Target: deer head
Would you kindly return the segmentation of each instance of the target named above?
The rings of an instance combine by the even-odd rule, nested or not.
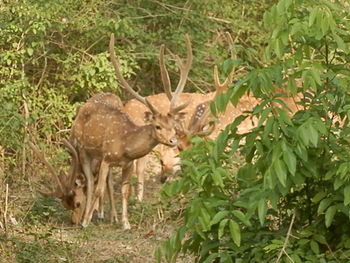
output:
[[[56,189],[51,192],[41,192],[42,194],[55,197],[60,199],[64,207],[69,210],[72,210],[72,215],[71,217],[72,223],[76,224],[80,222],[82,215],[84,211],[85,203],[84,183],[85,179],[80,170],[79,166],[79,162],[77,153],[74,147],[65,139],[63,139],[62,142],[64,146],[66,146],[72,158],[71,163],[69,174],[67,174],[62,170],[57,174],[54,168],[47,160],[42,152],[32,142],[28,142],[30,147],[43,164],[45,164],[53,178],[56,184]]]
[[[182,110],[187,107],[190,101],[184,102],[177,106],[178,99],[184,88],[192,62],[192,49],[190,40],[188,35],[186,35],[187,58],[185,63],[178,56],[175,58],[180,69],[180,79],[178,84],[174,93],[171,90],[171,85],[168,72],[166,69],[164,61],[164,52],[165,46],[161,45],[159,58],[162,80],[164,89],[169,99],[170,103],[169,111],[165,115],[158,111],[156,107],[148,100],[140,95],[132,89],[121,73],[119,61],[115,55],[114,48],[114,34],[111,34],[109,48],[110,57],[114,68],[116,76],[122,87],[132,95],[140,102],[146,106],[149,110],[145,112],[144,120],[146,124],[150,124],[154,129],[154,134],[160,143],[170,146],[174,146],[177,145],[177,140],[176,135],[170,139],[165,139],[171,137],[169,133],[170,127],[177,127],[183,118],[184,114]]]

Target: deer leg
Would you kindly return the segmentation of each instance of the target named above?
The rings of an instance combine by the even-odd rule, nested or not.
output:
[[[108,174],[107,181],[107,187],[109,200],[111,208],[110,217],[111,223],[118,223],[117,213],[115,207],[114,196],[113,179],[111,169]]]
[[[104,195],[102,194],[103,195],[99,198],[98,203],[99,203],[98,208],[98,219],[103,220],[104,218],[104,205],[103,207],[104,199]]]
[[[98,180],[92,200],[91,205],[89,208],[87,207],[89,210],[87,215],[87,219],[89,223],[90,222],[97,203],[100,199],[104,193],[106,184],[106,181],[109,169],[109,165],[106,161],[102,160],[100,166]]]
[[[128,219],[128,210],[127,212],[128,206],[128,200],[130,192],[130,186],[129,182],[133,171],[133,162],[131,162],[127,164],[127,165],[123,167],[122,172],[122,185],[121,189],[122,193],[122,218],[123,228],[124,230],[128,230],[131,228]]]
[[[81,159],[82,167],[86,180],[86,198],[85,209],[82,222],[82,226],[86,228],[89,223],[88,216],[88,212],[91,206],[92,195],[94,184],[94,180],[91,169],[91,160],[89,156],[83,151],[82,150]]]
[[[136,172],[138,181],[137,186],[137,198],[140,202],[143,200],[144,190],[144,175],[146,164],[148,160],[148,159],[147,155],[143,157],[136,160]]]

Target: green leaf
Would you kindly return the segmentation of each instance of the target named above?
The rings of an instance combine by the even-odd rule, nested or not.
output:
[[[295,78],[290,77],[288,80],[287,87],[286,87],[289,92],[293,95],[295,95],[297,92],[297,87],[296,83]]]
[[[300,140],[304,146],[308,146],[309,145],[310,137],[309,139],[309,134],[307,128],[306,129],[305,125],[300,126],[297,130],[298,136]]]
[[[205,231],[206,231],[210,229],[210,216],[206,208],[204,207],[203,206],[200,210],[200,214],[199,218],[198,218],[202,226],[204,232]]]
[[[325,215],[325,224],[327,228],[331,225],[335,214],[337,211],[337,205],[332,205],[334,206],[329,207],[326,212]]]
[[[28,49],[27,47],[27,52],[29,56],[32,56],[33,54],[33,49],[29,47]]]
[[[289,149],[288,149],[283,152],[283,159],[288,168],[289,172],[293,175],[295,175],[296,169],[296,158],[293,152]]]
[[[311,68],[310,72],[311,74],[311,75],[315,81],[318,85],[322,85],[321,79],[320,76],[320,72],[315,68]]]
[[[308,128],[309,138],[311,142],[314,146],[315,147],[317,147],[318,139],[318,133],[316,129],[310,124],[309,126],[308,124]]]
[[[239,225],[233,220],[230,220],[229,222],[229,226],[231,237],[231,238],[238,247],[240,246],[241,238],[241,234]]]
[[[223,69],[224,73],[228,75],[231,72],[233,68],[239,66],[241,62],[240,60],[226,59],[223,64]],[[234,47],[229,47],[232,48]]]
[[[222,221],[222,219],[226,217],[229,213],[229,211],[227,210],[222,210],[224,211],[219,211],[213,218],[210,223],[211,226],[218,223],[218,222]]]
[[[279,108],[276,108],[276,110],[279,114],[279,118],[284,122],[289,125],[293,125],[291,120],[290,119],[290,118],[284,110]]]
[[[334,190],[338,190],[345,182],[344,180],[338,177],[336,179],[335,177],[334,184]]]
[[[314,24],[315,20],[318,10],[318,8],[313,8],[310,13],[308,24],[310,28],[313,24]]]
[[[350,202],[350,185],[346,185],[348,186],[344,187],[344,205],[347,206]]]
[[[315,253],[313,254],[319,255],[320,251],[320,249],[318,243],[312,240],[310,242],[310,246],[311,250]]]
[[[228,221],[228,219],[224,219],[220,222],[218,230],[218,238],[221,238],[223,236],[225,227]]]
[[[264,225],[266,213],[267,213],[267,205],[265,199],[261,199],[260,201],[259,199],[258,208],[258,214],[259,220],[261,225]]]
[[[271,106],[270,108],[267,108],[263,109],[261,116],[258,123],[258,127],[260,127],[265,121],[269,114],[272,110]],[[257,109],[256,107],[255,109]]]
[[[272,173],[270,168],[268,168],[265,173],[264,176],[264,187],[268,186],[269,189],[274,189],[274,188],[276,185],[276,180],[274,180],[274,174]]]
[[[342,50],[346,53],[350,52],[349,51],[348,47],[345,43],[343,39],[336,34],[334,32],[332,35],[337,44],[338,48]]]
[[[318,214],[319,215],[324,212],[331,203],[333,200],[330,198],[326,198],[322,200],[319,205],[318,208],[317,212]]]
[[[274,161],[274,169],[277,176],[281,184],[285,187],[286,187],[286,182],[287,176],[286,169],[285,165],[283,161],[279,159],[278,159]]]
[[[322,191],[320,192],[319,192],[312,198],[312,202],[315,203],[319,203],[322,199],[326,197],[327,193],[326,195],[326,192]]]
[[[251,223],[250,222],[246,217],[242,211],[238,210],[233,210],[232,213],[235,217],[239,219],[240,221],[246,225],[246,226],[251,227]]]
[[[317,241],[318,243],[326,245],[327,243],[325,236],[318,234],[317,234],[313,236],[313,239]]]
[[[216,168],[211,175],[215,185],[222,187],[224,186],[222,178],[220,173]]]

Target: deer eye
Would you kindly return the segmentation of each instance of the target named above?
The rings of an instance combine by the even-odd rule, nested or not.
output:
[[[157,125],[156,126],[155,128],[158,130],[161,130],[161,126]]]
[[[81,204],[82,203],[78,202],[76,204],[76,208],[79,208]]]

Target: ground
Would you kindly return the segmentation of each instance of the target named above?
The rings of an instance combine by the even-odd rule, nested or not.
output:
[[[120,225],[109,223],[107,219],[103,221],[96,220],[86,228],[71,225],[69,221],[69,212],[65,210],[57,200],[43,196],[36,192],[37,182],[25,180],[21,184],[12,182],[9,185],[6,205],[6,190],[3,186],[1,192],[0,215],[4,215],[6,209],[6,229],[3,218],[0,219],[0,262],[38,263],[43,262],[84,262],[88,263],[95,262],[151,263],[156,262],[154,252],[161,242],[171,235],[174,230],[179,219],[176,214],[164,210],[160,203],[159,194],[161,186],[156,175],[158,167],[157,162],[152,161],[148,170],[149,177],[145,184],[145,197],[142,203],[136,201],[134,194],[129,203],[129,218],[132,228],[129,232],[123,231]],[[116,203],[120,209],[120,187],[118,187],[118,179],[116,174]],[[183,263],[192,262],[189,258],[183,258],[177,261]],[[106,214],[109,210],[107,204]]]

